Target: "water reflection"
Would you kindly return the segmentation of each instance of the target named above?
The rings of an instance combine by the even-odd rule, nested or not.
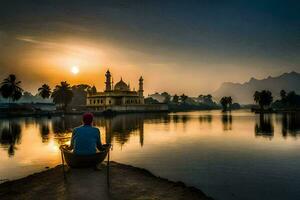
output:
[[[46,119],[42,119],[38,121],[39,127],[39,129],[40,135],[42,139],[42,143],[48,143],[49,141],[50,129],[50,125],[48,120]]]
[[[300,115],[278,115],[272,114],[259,116],[247,111],[233,111],[229,113],[222,113],[218,111],[202,111],[198,112],[185,112],[166,114],[132,114],[120,115],[109,118],[95,117],[95,125],[101,129],[102,142],[111,142],[115,147],[111,153],[112,160],[148,169],[158,175],[176,181],[182,181],[201,189],[209,195],[219,199],[300,199],[300,190],[298,186],[300,182],[299,162],[300,141],[297,137],[300,132]],[[58,117],[48,118],[21,118],[9,120],[0,119],[0,177],[10,179],[19,178],[43,170],[45,166],[53,167],[61,163],[59,144],[68,143],[70,138],[72,129],[81,124],[81,116],[65,116],[64,118]],[[262,137],[273,138],[271,141],[260,138]]]
[[[232,116],[231,112],[223,112],[222,114],[222,118],[223,130],[225,131],[232,130]]]
[[[212,115],[200,115],[198,118],[200,123],[202,124],[203,123],[212,123]]]
[[[257,121],[256,119],[255,130],[255,135],[257,136],[261,136],[271,138],[274,136],[274,127],[272,119],[272,115],[270,114],[260,114],[259,116],[259,120]]]
[[[101,117],[96,117],[94,121],[94,125],[100,128],[103,136],[103,142],[114,143],[122,146],[129,142],[131,136],[138,136],[141,148],[145,143],[145,124],[149,124],[157,126],[162,125],[165,132],[180,130],[183,134],[187,130],[195,129],[204,130],[200,132],[210,132],[215,126],[220,127],[225,131],[232,131],[234,122],[237,126],[245,122],[253,127],[252,122],[254,118],[255,124],[254,132],[256,136],[274,138],[274,121],[279,124],[284,138],[289,136],[294,137],[298,136],[300,132],[300,114],[288,114],[278,115],[274,118],[275,115],[269,114],[260,115],[252,118],[241,118],[230,112],[213,114],[207,112],[196,115],[186,113],[166,114],[133,114],[119,115],[107,118]],[[39,135],[41,143],[47,146],[51,142],[58,146],[69,142],[73,128],[81,125],[81,116],[66,116],[64,117],[54,117],[50,119],[46,118],[25,118],[10,120],[0,120],[0,146],[6,150],[9,156],[13,156],[16,152],[17,147],[21,142],[21,136],[25,130],[30,133],[36,131]],[[198,127],[193,123],[199,121]],[[246,129],[251,133],[254,129]],[[211,126],[206,126],[208,124]]]
[[[300,114],[298,113],[293,113],[289,114],[283,114],[282,117],[282,136],[286,138],[288,136],[297,137],[300,133]]]
[[[13,121],[12,122],[8,121],[4,122],[2,122],[0,126],[0,140],[1,146],[8,150],[7,151],[9,156],[13,156],[15,153],[16,148],[16,144],[19,144],[21,141],[21,126],[17,123]]]
[[[119,144],[124,145],[129,139],[131,134],[139,134],[140,138],[140,145],[143,146],[144,142],[144,117],[142,116],[134,115],[124,116],[126,115],[122,115],[111,118],[105,119],[105,123],[106,141],[108,143],[112,143],[112,140],[114,140]]]

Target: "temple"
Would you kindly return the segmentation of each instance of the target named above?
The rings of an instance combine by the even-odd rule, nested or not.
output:
[[[88,94],[87,99],[87,106],[93,110],[96,111],[102,111],[107,109],[108,108],[116,107],[121,106],[135,106],[142,105],[144,104],[143,87],[143,79],[141,76],[139,79],[139,86],[138,91],[132,90],[130,88],[130,83],[126,84],[123,80],[122,77],[119,82],[114,85],[112,75],[109,70],[108,70],[105,75],[106,79],[105,84],[105,89],[103,92],[99,92],[92,94]]]

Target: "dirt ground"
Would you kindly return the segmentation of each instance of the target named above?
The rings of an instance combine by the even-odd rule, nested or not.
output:
[[[0,199],[3,200],[25,199],[23,200],[41,199],[45,200],[56,199],[62,200],[67,199],[77,200],[82,199],[86,200],[93,199],[99,199],[104,200],[108,199],[125,200],[156,200],[160,199],[165,200],[196,200],[200,199],[202,200],[211,199],[198,189],[191,187],[187,187],[184,183],[178,182],[174,182],[155,176],[146,170],[127,165],[121,164],[114,162],[110,162],[109,175],[107,177],[107,169],[105,165],[100,166],[101,171],[97,171],[94,169],[71,169],[66,172],[66,176],[64,177],[61,165],[43,172],[37,173],[18,180],[6,182],[0,185]]]

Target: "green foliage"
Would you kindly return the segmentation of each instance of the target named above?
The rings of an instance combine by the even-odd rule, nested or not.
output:
[[[69,84],[65,81],[63,83],[62,81],[60,85],[56,85],[54,90],[52,94],[53,102],[56,104],[60,105],[63,110],[66,111],[68,104],[72,101],[73,95],[72,89]]]
[[[16,76],[13,74],[12,74],[10,75],[2,81],[0,89],[1,94],[3,98],[7,98],[13,100],[11,101],[16,101],[20,99],[22,96],[23,88],[22,90],[21,85],[20,87],[21,81],[17,81]]]

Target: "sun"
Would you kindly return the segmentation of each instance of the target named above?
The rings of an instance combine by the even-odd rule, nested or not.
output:
[[[72,66],[71,71],[71,73],[75,74],[75,75],[79,73],[79,68],[76,66]]]

